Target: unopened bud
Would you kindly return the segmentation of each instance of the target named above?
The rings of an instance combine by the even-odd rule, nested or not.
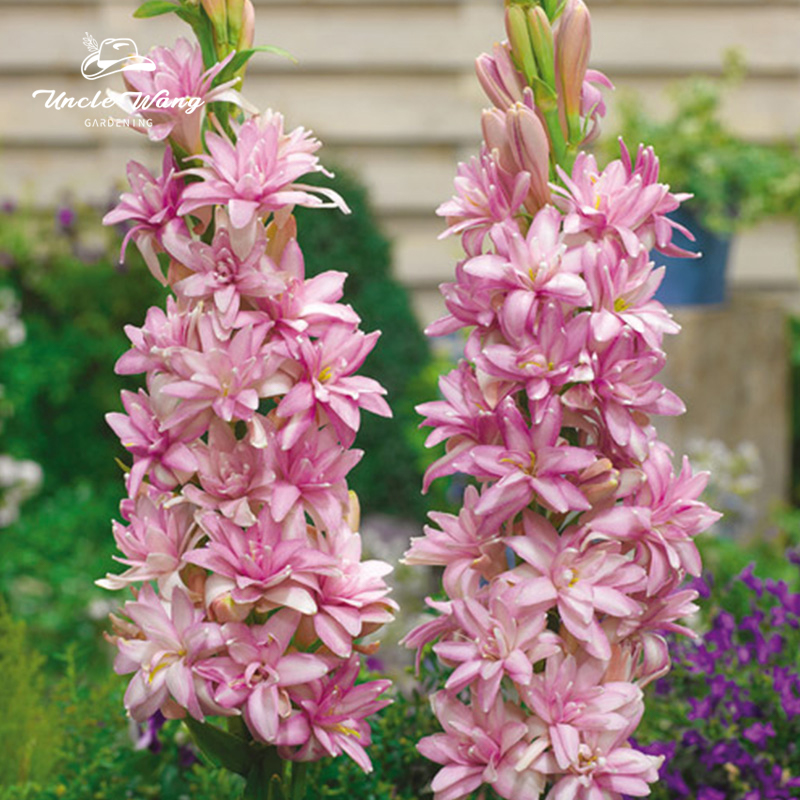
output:
[[[519,170],[509,145],[508,138],[505,112],[497,109],[483,111],[481,122],[484,141],[489,151],[494,153],[495,159],[502,169],[509,173],[514,174]]]
[[[355,491],[349,490],[348,494],[349,498],[349,506],[347,512],[347,516],[346,521],[352,532],[358,532],[360,524],[360,505],[358,497]]]
[[[195,605],[203,602],[205,595],[205,586],[208,575],[206,570],[194,564],[188,564],[180,571],[180,576],[188,592],[190,599]]]
[[[547,15],[542,7],[538,6],[528,7],[526,14],[527,28],[536,61],[538,72],[542,81],[555,90],[556,85],[555,68],[555,48],[552,28]]]
[[[243,23],[243,15],[245,0],[227,0],[226,4],[227,42],[234,46],[238,43],[242,29]]]
[[[245,606],[237,604],[232,598],[230,592],[217,597],[209,605],[209,616],[218,623],[235,622],[241,622],[246,619],[251,609],[249,605]]]
[[[507,136],[511,150],[521,169],[529,173],[531,178],[529,194],[525,204],[528,211],[533,214],[549,202],[551,194],[548,182],[549,178],[550,150],[548,137],[544,127],[535,111],[519,102],[506,115]]]
[[[113,637],[106,637],[110,642],[117,637],[125,639],[145,639],[144,635],[138,626],[132,622],[111,613],[108,616],[113,632]]]
[[[276,264],[280,264],[285,249],[289,242],[296,238],[297,234],[297,229],[296,220],[292,214],[279,226],[275,218],[267,225],[266,230],[267,240],[266,255]]]
[[[525,85],[523,77],[515,67],[507,43],[494,45],[492,55],[483,53],[476,61],[476,73],[479,81],[484,91],[495,107],[503,110],[522,100],[522,92]]]
[[[588,64],[591,46],[591,28],[589,12],[583,0],[569,0],[561,20],[556,37],[556,57],[557,71],[561,87],[561,96],[567,121],[570,142],[577,143],[581,138],[580,112],[583,83]]]
[[[254,40],[255,20],[255,11],[251,0],[245,0],[242,12],[242,23],[240,33],[237,42],[237,51],[241,52],[243,50],[252,48]]]
[[[213,25],[215,33],[215,38],[219,37],[218,41],[222,40],[227,30],[227,5],[225,0],[201,0],[202,7],[211,21]]]
[[[580,479],[579,488],[586,498],[594,507],[605,500],[614,501],[619,484],[619,471],[615,469],[610,461],[606,458],[602,458],[580,473]]]
[[[525,10],[518,6],[511,6],[506,9],[505,19],[506,29],[511,47],[511,52],[517,67],[522,73],[530,86],[538,76],[535,58],[527,26]]]

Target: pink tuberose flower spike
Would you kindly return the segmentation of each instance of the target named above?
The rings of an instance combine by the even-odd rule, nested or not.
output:
[[[254,114],[238,90],[254,32],[251,2],[177,4],[200,38],[199,46],[180,39],[174,48],[153,49],[154,72],[131,77],[129,89],[199,100],[192,105],[145,105],[134,111],[152,122],[151,139],[167,142],[160,177],[134,162],[127,167],[131,188],[104,223],[131,225],[122,248],[133,239],[155,277],[172,291],[165,308],[150,308],[142,327],[125,327],[132,346],[115,365],[118,375],[144,374],[145,388],[122,392],[122,410],[106,416],[130,458],[120,522],[113,523],[123,571],[97,581],[106,589],[130,588],[134,596],[113,619],[116,672],[131,675],[124,705],[137,722],[156,714],[184,719],[199,746],[247,779],[246,797],[265,797],[276,781],[289,781],[279,796],[303,796],[304,769],[285,764],[344,754],[369,771],[370,716],[388,704],[386,680],[358,683],[362,653],[373,653],[378,643],[361,641],[391,620],[398,606],[388,597],[388,563],[362,559],[358,498],[348,490],[347,475],[363,454],[352,447],[364,412],[392,416],[381,384],[358,373],[381,333],[363,333],[355,311],[341,302],[345,274],[331,271],[307,280],[293,213],[294,205],[348,209],[332,188],[305,186],[303,176],[324,170],[317,157],[320,142],[302,128],[287,131],[279,113]],[[237,717],[224,731],[207,717]],[[530,631],[508,634],[527,648]],[[229,52],[237,40],[246,53]]]
[[[460,800],[487,786],[506,800],[612,800],[649,794],[662,760],[636,750],[630,742],[644,710],[642,687],[670,669],[666,634],[692,634],[680,620],[695,610],[696,593],[682,583],[702,570],[695,538],[720,517],[699,499],[708,475],[694,474],[686,459],[678,472],[650,422],[651,415],[682,414],[683,402],[656,379],[665,362],[662,340],[680,329],[654,295],[665,271],[650,260],[650,250],[673,255],[671,212],[687,197],[658,182],[658,160],[651,148],[640,147],[634,160],[623,143],[621,157],[603,169],[579,147],[594,138],[605,109],[601,87],[611,87],[604,75],[588,68],[591,18],[583,1],[514,0],[506,9],[507,40],[477,60],[478,78],[494,108],[482,113],[483,142],[479,156],[458,167],[454,197],[438,208],[448,225],[443,235],[460,234],[465,254],[453,281],[441,287],[448,314],[427,329],[430,336],[467,332],[463,359],[440,383],[441,399],[420,405],[430,447],[444,443],[446,452],[427,469],[424,490],[437,478],[458,473],[471,477],[458,516],[434,513],[424,536],[413,539],[404,561],[409,565],[442,565],[445,599],[427,599],[432,618],[409,633],[404,642],[419,653],[429,644],[448,675],[431,706],[444,731],[419,741],[420,753],[442,766],[432,782],[435,800]]]

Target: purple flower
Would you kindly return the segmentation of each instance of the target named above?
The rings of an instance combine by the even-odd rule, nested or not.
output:
[[[705,786],[698,789],[697,800],[727,800],[727,796],[725,792],[706,786]]]
[[[745,728],[742,732],[743,737],[760,748],[765,748],[768,738],[774,737],[776,733],[772,723],[759,723],[757,722]]]
[[[76,221],[77,216],[75,211],[71,207],[63,206],[57,209],[56,214],[56,224],[65,232],[71,231]]]

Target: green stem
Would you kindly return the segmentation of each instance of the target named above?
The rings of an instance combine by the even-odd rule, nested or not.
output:
[[[276,748],[271,747],[264,750],[262,757],[255,761],[247,776],[243,797],[243,800],[279,800],[275,793],[276,788],[280,788],[283,771],[283,760],[278,756]]]
[[[305,800],[305,796],[307,771],[307,764],[304,762],[293,762],[291,772],[291,796],[290,800]]]

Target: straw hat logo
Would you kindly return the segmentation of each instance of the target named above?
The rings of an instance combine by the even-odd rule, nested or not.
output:
[[[98,45],[97,41],[87,32],[83,42],[89,50],[89,54],[81,64],[81,73],[86,79],[91,80],[124,71],[154,71],[156,67],[155,63],[145,56],[139,55],[135,42],[129,38],[106,38]]]

